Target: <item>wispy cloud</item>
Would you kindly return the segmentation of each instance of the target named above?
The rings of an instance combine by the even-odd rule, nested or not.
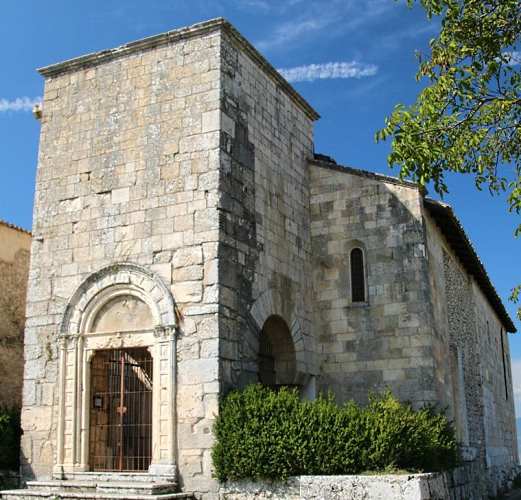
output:
[[[263,0],[241,0],[237,2],[236,1],[237,7],[247,9],[251,9],[249,8],[264,10],[266,11],[271,10],[272,6],[269,1]]]
[[[280,2],[279,3],[290,7],[294,13],[291,20],[277,25],[272,31],[270,35],[254,44],[261,50],[267,51],[284,47],[303,40],[310,40],[320,36],[336,36],[343,33],[354,31],[376,19],[380,18],[393,7],[394,2],[387,0],[324,0],[320,2],[302,2],[298,0],[288,0],[288,3]],[[267,0],[261,0],[265,3],[273,4]]]
[[[268,11],[276,13],[282,13],[286,12],[297,5],[302,3],[306,0],[285,0],[281,2],[280,0],[229,0],[229,3],[233,6],[243,9],[259,9],[264,11]]]
[[[41,98],[39,97],[34,98],[24,97],[20,97],[13,100],[9,100],[4,98],[0,98],[0,112],[15,111],[31,111],[35,105],[41,103]]]
[[[260,41],[256,44],[259,49],[266,50],[290,43],[304,36],[307,36],[314,32],[318,32],[324,28],[329,24],[329,19],[310,18],[297,21],[285,22],[276,27],[273,33],[270,37]]]
[[[311,82],[320,79],[338,79],[359,78],[371,76],[375,75],[378,71],[378,67],[373,64],[366,64],[355,61],[349,62],[332,62],[321,64],[314,64],[306,65],[290,68],[282,68],[278,70],[288,81],[293,83],[306,81]]]

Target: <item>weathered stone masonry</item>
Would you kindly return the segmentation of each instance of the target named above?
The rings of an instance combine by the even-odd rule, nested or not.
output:
[[[228,387],[237,387],[257,380],[258,335],[270,315],[279,315],[288,323],[296,350],[298,383],[308,384],[313,371],[311,324],[311,274],[308,202],[309,197],[308,160],[312,155],[312,127],[313,113],[294,104],[292,100],[268,74],[260,73],[256,62],[233,43],[229,36],[223,39],[222,54],[223,59],[221,180],[222,198],[221,214],[222,228],[221,254],[219,272],[221,314],[221,381]]]
[[[23,338],[27,285],[27,277],[29,270],[29,253],[31,241],[30,233],[16,226],[0,220],[0,378],[1,382],[0,401],[0,408],[7,408],[20,409],[22,402]]]
[[[29,319],[26,332],[25,408],[23,412],[25,473],[42,478],[49,477],[53,469],[75,470],[87,467],[75,438],[79,425],[74,409],[67,410],[79,396],[75,389],[80,383],[74,372],[65,375],[65,393],[58,395],[59,337],[76,342],[73,331],[59,331],[66,308],[83,281],[97,271],[121,263],[130,263],[153,274],[169,291],[156,295],[153,288],[144,291],[158,305],[175,296],[175,319],[155,322],[176,330],[176,351],[165,357],[177,356],[176,379],[160,381],[166,387],[174,383],[176,400],[165,407],[175,409],[175,426],[167,415],[157,440],[156,464],[173,467],[178,464],[187,489],[209,490],[211,430],[219,389],[218,374],[216,265],[219,230],[216,220],[218,199],[220,76],[220,38],[216,30],[186,39],[180,38],[150,49],[130,50],[118,57],[110,57],[101,64],[43,70],[46,80],[35,208],[33,250],[29,297]],[[45,388],[46,397],[37,403],[32,397],[37,386]],[[68,356],[67,366],[75,370],[74,356]],[[59,404],[65,406],[63,424],[59,416]],[[64,432],[63,444],[56,441],[58,433]],[[178,435],[178,443],[168,443]],[[168,312],[174,318],[174,307]]]
[[[92,362],[98,350],[143,348],[153,360],[151,476],[177,480],[182,490],[195,492],[202,498],[216,498],[219,489],[211,470],[212,427],[221,394],[259,379],[260,365],[273,385],[294,384],[306,398],[332,389],[339,402],[352,398],[364,403],[369,393],[390,387],[399,397],[418,406],[425,403],[448,404],[472,470],[485,470],[483,490],[496,491],[517,462],[507,332],[515,330],[475,253],[453,243],[466,238],[461,227],[445,223],[449,208],[423,198],[415,184],[343,167],[313,154],[313,122],[319,116],[228,22],[217,19],[41,69],[46,80],[42,113],[25,343],[23,467],[26,477],[69,477],[93,467],[89,460]],[[363,257],[363,301],[353,301],[350,257],[355,247]]]
[[[438,400],[449,408],[455,421],[465,460],[479,462],[487,473],[479,477],[490,495],[496,495],[496,487],[502,483],[511,463],[517,463],[516,435],[509,348],[506,336],[506,328],[513,329],[499,308],[497,296],[490,284],[482,283],[476,268],[483,267],[479,261],[470,261],[465,255],[473,250],[462,231],[455,231],[459,223],[449,207],[429,201],[425,205],[424,216],[434,318],[435,359]]]
[[[416,186],[381,177],[366,175],[322,162],[315,162],[311,169],[311,219],[313,250],[314,331],[322,356],[322,361],[319,387],[323,390],[332,389],[341,400],[353,398],[366,403],[369,391],[380,391],[389,386],[400,398],[418,403],[437,401],[433,386],[434,370],[432,355],[432,325],[429,320],[430,312],[420,196]],[[348,257],[353,247],[361,247],[365,253],[368,296],[366,303],[353,303],[349,296],[350,282]]]

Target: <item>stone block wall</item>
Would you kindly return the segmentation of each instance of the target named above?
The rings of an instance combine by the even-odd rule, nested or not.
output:
[[[23,335],[25,320],[27,281],[29,269],[29,256],[31,236],[28,232],[0,221],[0,379],[1,383],[0,400],[0,408],[21,408],[22,393],[23,351]]]
[[[289,327],[297,353],[297,383],[309,383],[309,374],[315,370],[311,353],[314,349],[311,333],[311,280],[308,161],[312,156],[312,125],[314,112],[296,101],[272,68],[253,51],[237,40],[235,32],[227,32],[222,41],[222,92],[220,180],[221,193],[220,220],[222,231],[219,251],[221,379],[224,385],[223,390],[258,381],[259,332],[270,315],[279,315]]]
[[[455,423],[459,440],[463,447],[463,459],[475,462],[485,474],[481,473],[481,477],[488,477],[488,494],[496,495],[499,488],[504,488],[505,478],[517,464],[516,433],[508,337],[504,327],[481,289],[465,268],[426,209],[424,215],[431,294],[435,320],[435,343],[436,379],[440,403],[446,405]]]
[[[24,385],[23,435],[24,475],[49,478],[56,456],[57,422],[58,330],[68,301],[83,280],[98,269],[120,262],[137,264],[155,273],[169,287],[176,302],[179,327],[177,342],[177,429],[180,482],[186,489],[204,492],[216,487],[210,473],[211,428],[217,408],[219,385],[218,379],[217,312],[218,294],[215,271],[219,237],[217,218],[220,132],[218,118],[221,98],[219,30],[200,27],[197,38],[188,29],[161,42],[130,46],[104,53],[93,63],[71,62],[41,70],[46,76],[34,215],[33,257],[30,274]]]
[[[314,313],[313,328],[321,358],[319,389],[334,391],[339,401],[351,399],[364,403],[371,391],[380,391],[390,388],[399,398],[419,404],[436,401],[432,344],[432,315],[430,307],[420,195],[416,186],[352,169],[316,162],[311,165],[311,223],[313,267]],[[366,263],[367,303],[351,303],[349,253],[356,247],[362,248]]]

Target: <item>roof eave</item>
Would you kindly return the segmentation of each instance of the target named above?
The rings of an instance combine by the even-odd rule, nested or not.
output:
[[[441,202],[427,198],[424,198],[424,205],[431,215],[450,246],[466,270],[475,280],[499,318],[506,331],[513,333],[518,332],[495,288],[492,283],[485,268],[459,220],[450,206]]]
[[[1,225],[28,235],[29,236],[33,235],[30,231],[23,228],[17,225],[8,222],[4,220],[0,219],[0,225]]]
[[[317,159],[316,157],[308,161],[309,163],[315,166],[343,173],[360,176],[374,180],[416,189],[419,189],[419,185],[414,182],[383,174],[339,164],[333,161]]]

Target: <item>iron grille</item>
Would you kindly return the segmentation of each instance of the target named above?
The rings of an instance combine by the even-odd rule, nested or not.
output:
[[[147,471],[151,461],[152,439],[152,358],[145,348],[100,351],[93,357],[91,368],[91,391],[92,397],[90,419],[90,466],[93,471]]]

